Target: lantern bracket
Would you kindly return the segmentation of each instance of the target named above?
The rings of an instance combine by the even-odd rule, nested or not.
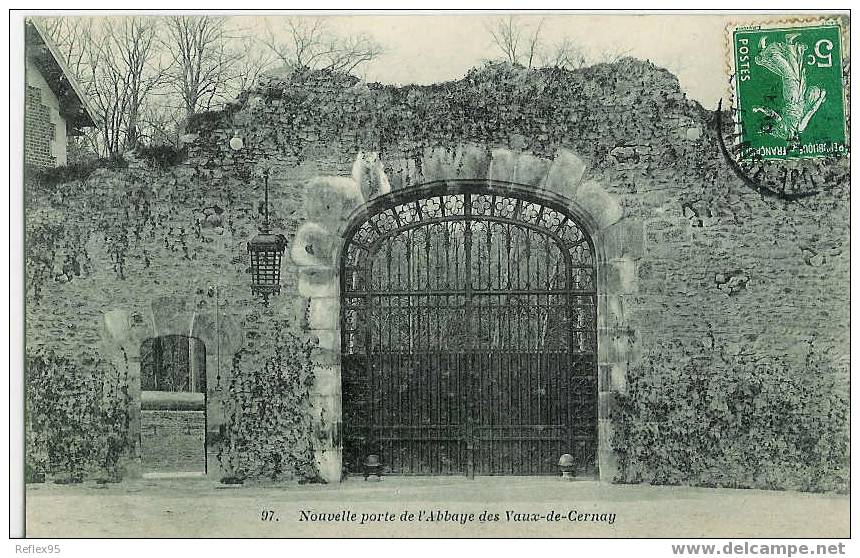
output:
[[[281,260],[286,248],[286,238],[281,234],[273,234],[270,229],[268,206],[268,187],[269,169],[265,169],[264,174],[264,223],[259,227],[260,233],[248,243],[247,248],[250,255],[252,280],[251,290],[252,294],[261,296],[266,304],[269,296],[280,292],[280,276]]]

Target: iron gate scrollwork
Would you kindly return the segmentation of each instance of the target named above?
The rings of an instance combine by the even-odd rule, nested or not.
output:
[[[349,471],[358,472],[365,457],[376,453],[391,474],[557,474],[560,454],[573,454],[579,473],[596,474],[597,427],[596,272],[593,244],[578,222],[558,204],[530,197],[521,188],[497,182],[449,182],[426,186],[405,199],[390,195],[370,206],[365,220],[348,230],[341,258],[344,462]]]

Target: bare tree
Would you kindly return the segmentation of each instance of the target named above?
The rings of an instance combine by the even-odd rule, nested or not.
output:
[[[40,20],[79,81],[104,123],[100,129],[86,129],[78,144],[98,155],[113,155],[135,147],[142,142],[157,143],[175,143],[188,115],[213,107],[252,85],[274,58],[269,50],[247,30],[233,27],[229,18],[188,16],[95,18],[68,16]]]
[[[138,146],[140,117],[145,102],[153,91],[161,84],[164,77],[164,69],[157,58],[156,19],[140,17],[103,18],[97,37],[92,37],[86,50],[88,94],[101,114],[103,121],[101,132],[101,150],[104,154],[113,155]]]
[[[187,118],[200,110],[209,110],[215,101],[223,101],[228,91],[229,83],[233,76],[233,67],[241,56],[240,52],[229,49],[225,18],[218,17],[181,15],[165,18],[165,32],[162,42],[170,57],[170,69],[168,75],[173,88],[181,100]]]
[[[153,94],[143,108],[140,118],[140,142],[149,145],[171,145],[175,147],[179,145],[179,139],[186,121],[183,117],[184,109],[177,104],[171,91]]]
[[[288,18],[286,22],[286,39],[280,41],[269,20],[266,24],[267,30],[266,36],[263,40],[265,45],[287,66],[294,67],[313,67],[319,57],[323,56],[325,52],[325,41],[324,36],[326,32],[325,21],[321,18]]]
[[[372,61],[383,53],[383,48],[371,36],[364,34],[360,34],[331,39],[330,52],[326,58],[325,68],[336,71],[350,73],[362,64]]]
[[[522,17],[509,16],[491,21],[486,25],[493,44],[508,62],[531,69],[536,66],[561,68],[572,70],[593,64],[615,62],[628,53],[629,49],[618,48],[592,56],[572,39],[567,37],[553,43],[547,41],[543,34],[544,19],[540,19],[533,25],[529,25]]]
[[[162,142],[166,139],[175,144],[181,130],[185,128],[191,116],[197,112],[210,110],[252,86],[272,61],[272,54],[246,29],[231,26],[228,18],[201,16],[172,16],[165,19],[165,31],[162,42],[169,56],[171,68],[168,72],[168,90],[160,107],[149,110],[154,141]],[[173,111],[165,109],[173,106]]]
[[[342,36],[331,31],[325,19],[321,17],[293,17],[286,20],[284,29],[278,33],[273,29],[271,22],[267,22],[267,32],[263,42],[285,66],[292,68],[325,69],[350,73],[358,67],[379,57],[384,51],[383,47],[369,35],[363,34]]]
[[[250,36],[242,36],[234,46],[241,54],[238,58],[234,70],[234,89],[238,92],[244,91],[254,86],[264,71],[270,67],[274,60],[274,54],[258,40]]]
[[[262,41],[253,36],[250,30],[234,27],[230,18],[179,15],[164,17],[72,17],[40,18],[43,25],[83,87],[102,124],[99,129],[86,129],[79,143],[101,156],[115,155],[136,147],[142,142],[157,143],[176,143],[179,131],[192,114],[210,109],[253,85],[265,69],[277,59],[291,67],[314,68],[350,72],[379,56],[384,49],[366,34],[343,35],[332,32],[324,18],[293,18],[276,21],[287,23],[277,34],[268,26],[269,33]]]
[[[560,68],[571,70],[577,69],[587,65],[587,57],[584,51],[569,38],[565,38],[560,41],[543,49],[540,54],[540,66]]]
[[[125,17],[85,18],[71,16],[43,19],[42,23],[66,60],[69,67],[84,88],[101,121],[100,129],[86,131],[82,142],[99,155],[113,155],[137,146],[140,138],[141,115],[150,96],[162,83],[164,71],[159,59],[157,35],[158,31],[158,19],[143,17]]]
[[[542,47],[542,39],[541,34],[544,22],[542,17],[534,27],[530,28],[514,15],[491,22],[487,27],[494,44],[511,64],[518,65],[531,69],[536,61]]]
[[[593,64],[600,63],[614,63],[626,56],[630,53],[631,49],[627,48],[617,47],[616,48],[602,52],[599,55],[595,56],[591,63]]]
[[[63,57],[65,62],[76,78],[81,79],[85,60],[87,44],[93,33],[93,19],[89,17],[47,17],[39,20],[42,27],[49,35]]]

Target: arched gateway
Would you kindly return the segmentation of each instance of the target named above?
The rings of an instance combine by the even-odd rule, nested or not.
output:
[[[597,321],[596,260],[592,239],[562,204],[543,198],[533,189],[491,180],[446,181],[412,189],[368,203],[364,217],[347,228],[341,258],[341,350],[345,468],[356,473],[367,455],[376,454],[392,474],[557,475],[559,455],[570,452],[575,458],[579,474],[596,474],[598,426],[597,397]]]

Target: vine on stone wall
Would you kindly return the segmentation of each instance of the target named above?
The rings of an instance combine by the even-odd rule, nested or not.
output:
[[[61,218],[47,218],[43,215],[32,215],[29,221],[26,232],[26,248],[25,252],[26,264],[26,279],[27,295],[35,301],[39,301],[45,288],[52,282],[66,283],[89,272],[90,260],[85,248],[86,234],[79,225],[73,222],[67,222]]]
[[[785,359],[748,353],[742,349],[732,356],[718,347],[706,354],[694,354],[675,343],[673,347],[657,347],[629,373],[628,393],[620,398],[613,444],[619,458],[618,481],[622,482],[819,491],[847,491],[849,479],[848,391],[836,385],[840,374],[825,358],[811,352],[800,367]]]
[[[178,256],[187,261],[194,259],[215,233],[201,230],[202,218],[194,209],[223,204],[220,191],[210,197],[200,190],[205,185],[186,177],[182,180],[177,179],[177,168],[97,170],[81,180],[60,184],[43,181],[38,174],[27,181],[26,242],[27,299],[37,303],[42,301],[45,290],[51,288],[53,283],[66,283],[87,275],[95,266],[95,271],[108,270],[119,280],[125,280],[138,271],[150,267],[154,258]],[[236,195],[228,192],[222,194],[229,197]]]
[[[229,133],[239,115],[250,122],[267,124],[242,129],[256,155],[295,159],[296,165],[310,155],[305,151],[321,141],[351,153],[369,149],[383,154],[392,148],[406,156],[419,158],[424,148],[470,142],[507,146],[513,132],[523,137],[523,145],[515,146],[539,156],[552,157],[559,146],[568,146],[594,164],[599,164],[619,142],[633,141],[648,146],[656,136],[669,149],[670,132],[687,121],[701,121],[704,113],[695,103],[686,100],[675,76],[647,62],[626,58],[612,64],[602,64],[573,71],[555,68],[527,69],[495,61],[470,70],[463,79],[427,86],[401,86],[359,83],[356,77],[325,72],[301,72],[288,76],[271,77],[259,87],[240,96],[229,111],[197,116],[188,127],[200,135],[200,142],[190,150],[193,156],[229,158],[226,142],[217,140],[219,134]],[[696,175],[699,164],[711,164],[699,154],[694,160],[680,155],[672,158]],[[699,152],[687,140],[676,142],[679,149]]]
[[[247,344],[234,355],[232,371],[224,399],[225,423],[218,455],[222,465],[232,479],[315,481],[319,478],[314,459],[311,414],[309,397],[313,379],[311,356],[314,345],[295,333],[290,322],[267,311],[250,315],[246,324]]]
[[[120,459],[130,443],[128,434],[130,401],[126,371],[121,371],[91,351],[85,351],[81,357],[75,360],[64,357],[51,350],[39,349],[26,355],[26,435],[25,462],[29,480],[43,480],[47,478],[70,482],[80,482],[91,476],[115,480],[119,479]]]

